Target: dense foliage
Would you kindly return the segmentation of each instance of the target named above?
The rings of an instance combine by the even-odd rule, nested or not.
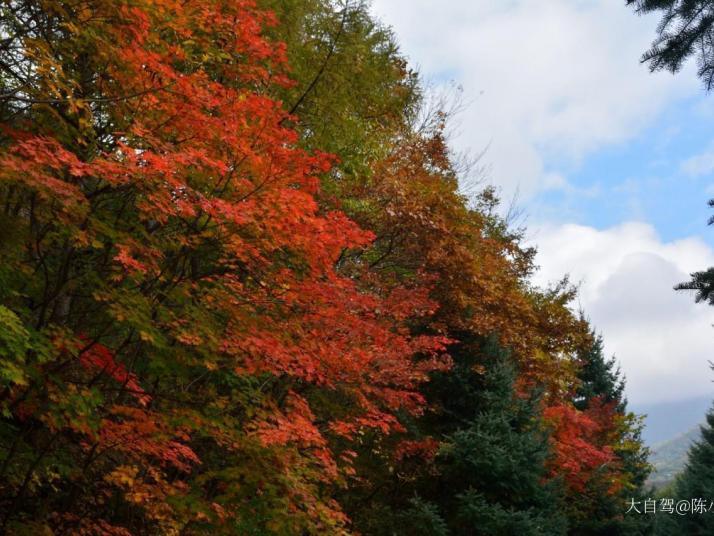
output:
[[[499,215],[494,191],[487,189],[467,200],[459,191],[459,172],[446,142],[447,112],[430,106],[389,31],[371,17],[366,5],[325,0],[87,0],[83,2],[6,0],[0,10],[0,533],[113,535],[146,534],[584,534],[584,521],[608,527],[588,534],[640,534],[624,516],[623,493],[636,493],[646,471],[636,419],[627,413],[620,382],[585,320],[570,310],[575,291],[564,281],[547,290],[532,287],[533,252]]]

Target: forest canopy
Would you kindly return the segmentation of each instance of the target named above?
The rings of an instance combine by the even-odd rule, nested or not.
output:
[[[365,534],[443,535],[490,534],[642,534],[646,520],[625,517],[625,498],[639,493],[648,471],[638,418],[627,410],[622,379],[586,318],[572,307],[576,292],[566,279],[545,290],[532,284],[534,252],[498,210],[498,193],[489,187],[466,196],[458,187],[463,171],[448,144],[449,108],[434,107],[419,76],[405,60],[391,31],[373,17],[365,3],[322,0],[89,0],[80,2],[9,0],[0,9],[0,533],[112,535],[244,534],[248,535]]]

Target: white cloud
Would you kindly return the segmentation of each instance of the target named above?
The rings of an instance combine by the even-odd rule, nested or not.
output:
[[[388,24],[393,26],[405,51],[426,77],[454,77],[464,88],[465,101],[470,104],[462,119],[462,133],[455,141],[459,149],[469,148],[476,153],[489,145],[486,161],[492,165],[492,177],[508,197],[517,189],[524,201],[543,187],[553,186],[543,179],[551,174],[566,172],[583,157],[601,147],[630,138],[643,129],[672,98],[699,90],[696,77],[687,72],[674,77],[666,73],[651,74],[638,60],[655,35],[656,17],[638,17],[622,3],[609,0],[452,0],[441,2],[430,0],[374,0],[374,11]],[[559,169],[549,169],[549,162],[557,162]]]
[[[689,158],[682,162],[680,166],[681,171],[689,176],[696,177],[709,174],[714,170],[714,143],[713,141],[705,151]]]
[[[714,373],[709,370],[708,360],[714,360],[714,308],[694,302],[691,294],[672,290],[675,284],[688,280],[690,273],[714,265],[714,251],[699,239],[687,239],[663,243],[652,227],[644,223],[629,222],[604,230],[571,224],[541,227],[537,232],[538,263],[542,266],[535,282],[543,284],[557,280],[565,273],[569,273],[573,282],[580,283],[580,305],[604,337],[607,353],[616,355],[628,380],[628,395],[631,401],[638,403],[682,399],[704,394],[712,396]]]
[[[566,178],[562,175],[558,173],[547,173],[543,178],[543,184],[542,186],[544,190],[553,190],[570,191],[574,188],[568,182]]]

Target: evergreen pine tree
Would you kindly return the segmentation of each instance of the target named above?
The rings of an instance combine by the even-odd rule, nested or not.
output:
[[[614,356],[609,359],[604,358],[604,345],[602,336],[593,334],[592,343],[580,349],[577,356],[581,366],[578,377],[581,383],[578,387],[574,401],[575,407],[580,410],[586,409],[596,398],[605,403],[616,403],[618,410],[624,410],[626,403],[624,396],[625,383],[621,376]]]
[[[442,445],[431,464],[417,461],[414,468],[404,463],[398,467],[386,462],[382,469],[383,477],[361,496],[354,496],[343,502],[357,508],[350,513],[360,533],[376,536],[415,535],[462,536],[477,534],[493,536],[558,536],[567,534],[560,481],[547,481],[546,460],[549,455],[548,435],[540,420],[540,400],[537,392],[527,396],[515,390],[517,371],[508,353],[493,340],[485,340],[460,333],[460,343],[452,348],[455,365],[450,371],[435,374],[427,389],[427,395],[432,407],[440,408],[412,424],[420,434],[438,439]],[[375,463],[376,455],[383,450],[379,445],[370,445],[369,463]],[[374,476],[376,470],[373,465],[369,471]]]
[[[486,387],[480,398],[479,409],[466,426],[446,438],[440,461],[442,468],[441,489],[448,497],[442,507],[447,514],[454,535],[473,535],[475,526],[484,535],[566,535],[567,521],[563,513],[558,482],[545,482],[545,463],[549,453],[547,432],[539,425],[539,397],[535,394],[525,397],[514,394],[515,369],[503,351],[494,349],[500,353],[499,360],[491,366],[484,379]]]
[[[680,70],[688,58],[695,55],[698,67],[698,74],[709,92],[714,86],[714,0],[627,0],[627,5],[633,6],[638,14],[645,14],[658,11],[663,13],[658,28],[658,34],[649,50],[643,56],[642,61],[648,63],[652,72],[665,69],[675,73]],[[695,291],[695,302],[706,302],[714,306],[714,266],[691,274],[692,280],[677,285],[674,289]],[[708,203],[710,207],[714,207],[714,199],[710,199]],[[714,217],[710,217],[708,224],[714,224]]]
[[[642,419],[627,410],[627,400],[625,396],[625,381],[621,375],[614,356],[609,359],[605,357],[602,336],[592,332],[591,342],[580,348],[577,355],[581,367],[578,375],[579,383],[573,403],[578,410],[585,411],[595,408],[606,408],[614,413],[615,428],[610,430],[609,439],[619,460],[621,480],[614,489],[608,473],[604,470],[601,478],[592,478],[576,504],[568,509],[572,534],[580,536],[630,536],[650,534],[652,530],[652,519],[645,516],[636,517],[624,515],[629,497],[641,497],[649,469],[647,459],[649,452],[642,442]]]
[[[578,357],[582,366],[577,378],[581,381],[576,394],[574,404],[579,410],[585,410],[596,401],[602,404],[612,404],[620,420],[618,457],[622,460],[623,472],[628,478],[627,492],[632,493],[642,490],[651,469],[647,461],[650,452],[645,446],[641,436],[643,426],[642,417],[628,411],[625,393],[625,380],[622,376],[614,356],[607,360],[604,355],[603,337],[592,332],[592,344],[580,349]]]
[[[706,303],[710,305],[714,305],[714,266],[702,271],[696,272],[691,274],[691,280],[675,286],[675,290],[686,290],[695,292],[695,299],[696,303]],[[714,215],[708,219],[708,225],[714,225]],[[709,199],[708,205],[714,208],[714,199]]]
[[[644,14],[657,11],[663,12],[658,29],[658,34],[649,50],[643,56],[642,60],[649,64],[651,71],[668,70],[674,73],[680,70],[689,57],[696,55],[699,75],[708,91],[714,87],[714,1],[710,0],[627,0],[627,5],[633,6],[638,14]]]
[[[625,382],[621,375],[614,356],[609,359],[605,358],[602,337],[592,332],[591,343],[580,348],[578,355],[581,366],[578,376],[580,381],[573,404],[582,412],[599,408],[615,412],[617,428],[610,431],[610,440],[620,462],[619,472],[621,480],[612,492],[613,486],[605,473],[601,479],[595,478],[591,479],[577,507],[569,509],[571,529],[571,534],[581,536],[630,536],[650,534],[652,530],[652,518],[645,516],[624,515],[628,498],[645,496],[644,485],[650,470],[647,460],[649,452],[641,439],[642,419],[627,410],[627,401],[624,395]]]

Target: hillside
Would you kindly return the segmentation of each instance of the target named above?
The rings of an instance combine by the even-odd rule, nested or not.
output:
[[[667,441],[658,444],[652,447],[652,453],[650,457],[650,462],[653,466],[653,471],[648,479],[648,483],[658,488],[662,487],[670,483],[678,473],[682,471],[686,463],[688,450],[692,443],[698,439],[700,435],[700,427],[696,426],[685,433]]]
[[[668,401],[650,404],[632,404],[631,408],[633,412],[645,416],[645,427],[642,433],[642,437],[646,444],[651,448],[678,438],[688,433],[702,422],[705,414],[711,405],[714,394],[706,395],[684,400]]]

